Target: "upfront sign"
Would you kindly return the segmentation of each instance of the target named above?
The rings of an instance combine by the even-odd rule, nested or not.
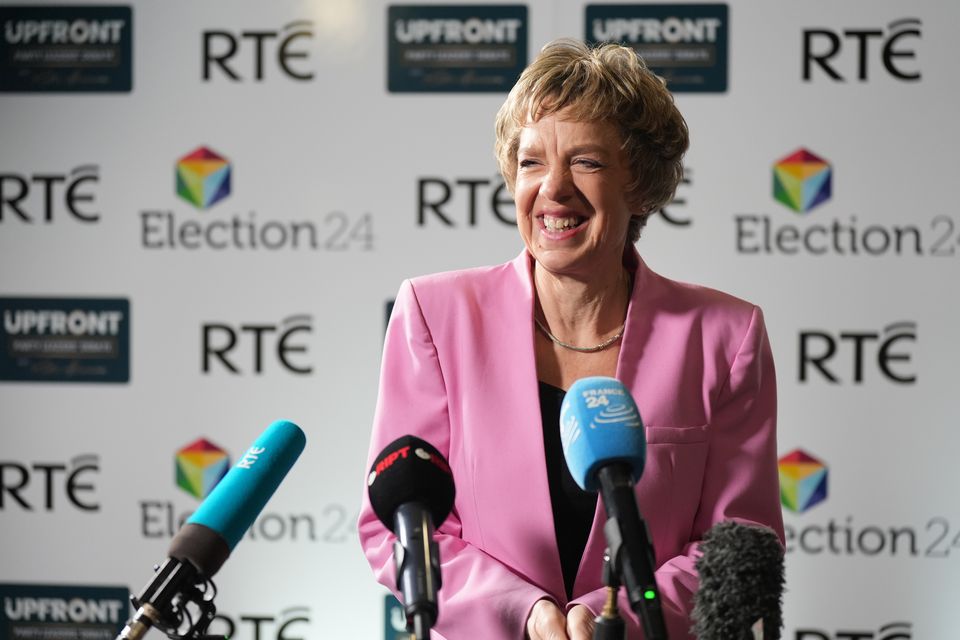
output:
[[[0,92],[130,92],[132,88],[133,15],[131,7],[118,5],[100,6],[71,5],[67,6],[0,6]]]
[[[0,297],[0,380],[20,381],[75,382],[128,382],[130,366],[130,304],[127,298],[42,298],[36,297],[14,298]]]
[[[508,92],[527,63],[527,7],[520,5],[495,5],[473,6],[441,5],[430,6],[412,5],[396,5],[388,7],[388,87],[390,92]]]
[[[632,4],[628,5],[587,5],[585,39],[591,43],[614,42],[634,48],[652,70],[667,81],[668,88],[674,92],[725,92],[727,87],[728,34],[728,6],[724,4]]]
[[[115,586],[68,586],[28,584],[0,584],[0,627],[6,635],[0,635],[0,638],[35,640],[54,638],[61,640],[112,640],[122,628],[129,615],[128,588]]]
[[[421,19],[399,20],[394,23],[394,34],[398,42],[404,44],[421,43],[465,43],[469,44],[516,43],[523,22],[519,19],[486,19],[471,18],[466,20],[438,19],[431,20]]]

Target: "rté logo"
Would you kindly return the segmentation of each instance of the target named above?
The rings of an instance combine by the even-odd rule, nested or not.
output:
[[[302,61],[309,58],[310,52],[303,48],[300,39],[311,39],[314,35],[312,22],[308,20],[297,20],[286,25],[280,30],[245,30],[238,33],[224,30],[207,30],[202,33],[203,58],[202,77],[203,81],[210,81],[214,71],[234,82],[240,82],[251,78],[258,83],[265,79],[265,57],[270,53],[274,54],[276,67],[285,76],[296,81],[308,81],[314,78],[313,70],[304,69]],[[239,52],[241,61],[235,59]]]
[[[239,375],[250,372],[259,375],[264,372],[265,344],[273,341],[276,363],[288,372],[300,375],[312,374],[313,367],[297,360],[296,354],[307,354],[308,344],[301,342],[303,333],[312,333],[312,317],[304,314],[291,316],[276,324],[263,324],[246,323],[235,326],[224,323],[207,323],[202,326],[202,372],[207,375],[218,364],[232,374]],[[250,362],[250,366],[243,366],[237,352]]]
[[[35,220],[41,220],[46,223],[52,223],[57,213],[64,209],[77,221],[85,223],[97,222],[100,217],[99,212],[90,210],[82,203],[94,203],[94,195],[90,190],[88,183],[98,184],[99,180],[99,167],[95,165],[85,165],[74,168],[69,174],[49,173],[37,173],[30,175],[22,175],[14,173],[0,174],[0,223],[10,214],[16,215],[21,221],[32,224]]]
[[[920,20],[915,18],[904,18],[890,23],[886,31],[878,28],[845,29],[839,32],[824,28],[812,28],[803,30],[803,60],[802,79],[807,82],[811,81],[815,70],[819,70],[834,81],[845,82],[849,76],[837,69],[852,58],[856,60],[856,79],[862,82],[867,81],[870,71],[868,60],[876,55],[888,74],[899,81],[920,81],[921,75],[915,64],[903,61],[916,59],[916,53],[908,39],[921,38]],[[837,64],[836,58],[840,59],[841,65]],[[876,40],[876,46],[870,46]]]
[[[899,322],[888,325],[881,332],[848,330],[835,333],[819,330],[804,330],[799,333],[799,382],[805,383],[815,376],[824,378],[832,384],[847,382],[862,384],[865,378],[866,363],[875,358],[877,369],[884,378],[896,384],[914,384],[918,377],[910,367],[913,354],[911,349],[917,340],[917,327],[915,322]]]

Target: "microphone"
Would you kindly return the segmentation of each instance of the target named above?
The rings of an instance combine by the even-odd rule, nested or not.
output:
[[[273,494],[304,448],[305,436],[301,429],[290,421],[278,420],[269,426],[222,479],[191,516],[172,540],[166,561],[155,568],[156,575],[131,602],[137,611],[118,636],[116,640],[140,640],[151,626],[156,626],[172,638],[201,638],[216,612],[212,599],[216,592],[211,579],[217,572]]]
[[[451,470],[446,460],[434,447],[421,439],[408,435],[394,440],[377,456],[368,476],[368,493],[372,509],[382,523],[397,536],[394,553],[397,569],[397,588],[402,593],[408,631],[412,631],[417,639],[426,640],[438,616],[437,592],[441,586],[438,546],[433,539],[434,528],[444,522],[452,509],[455,493]]]
[[[776,534],[766,527],[725,521],[715,525],[705,534],[700,546],[701,555],[695,562],[700,584],[694,596],[694,607],[692,612],[693,630],[699,640],[777,640],[781,637],[782,617],[782,594],[784,586],[784,550]]]
[[[632,610],[640,617],[646,640],[667,638],[659,594],[654,576],[655,557],[648,530],[637,505],[634,488],[643,471],[646,451],[645,433],[638,409],[628,390],[615,378],[597,376],[578,379],[567,392],[562,403],[560,417],[561,443],[570,473],[578,485],[586,491],[600,491],[608,518],[604,530],[614,568],[620,573]]]

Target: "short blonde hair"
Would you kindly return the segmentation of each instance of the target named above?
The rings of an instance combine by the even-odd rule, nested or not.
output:
[[[520,130],[530,117],[534,120],[567,109],[573,119],[611,122],[620,130],[633,179],[629,187],[628,199],[638,208],[631,220],[627,241],[636,242],[648,218],[671,200],[683,174],[682,158],[688,147],[687,126],[663,80],[651,71],[633,49],[617,44],[604,44],[591,48],[576,39],[557,39],[544,46],[536,58],[523,72],[497,113],[495,154],[508,188],[513,192],[517,171],[517,158]]]

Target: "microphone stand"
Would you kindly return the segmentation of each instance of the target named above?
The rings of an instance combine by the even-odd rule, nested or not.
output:
[[[413,615],[413,636],[414,640],[429,640],[431,627],[428,617],[421,613],[417,613]]]
[[[667,634],[653,572],[654,558],[649,532],[640,515],[629,470],[620,465],[607,465],[599,469],[598,473],[603,489],[603,499],[608,518],[603,527],[614,567],[620,575],[631,609],[639,616],[646,640],[667,640]]]
[[[155,626],[172,640],[228,640],[223,636],[207,635],[206,631],[216,614],[216,608],[213,602],[217,589],[212,581],[203,579],[191,562],[170,557],[163,564],[154,566],[155,576],[138,595],[129,597],[137,612],[117,636],[115,640],[141,640],[148,630]]]
[[[408,502],[399,506],[395,514],[395,530],[397,538],[394,551],[397,568],[397,586],[403,597],[408,631],[412,631],[416,640],[429,640],[431,629],[438,616],[437,592],[441,586],[441,579],[437,543],[433,540],[434,528],[430,513],[418,503]]]
[[[594,619],[595,625],[593,640],[624,640],[626,631],[624,621],[620,615],[617,604],[617,595],[621,585],[618,573],[613,565],[613,555],[608,547],[604,553],[603,576],[603,582],[607,589],[607,599],[601,614]]]

